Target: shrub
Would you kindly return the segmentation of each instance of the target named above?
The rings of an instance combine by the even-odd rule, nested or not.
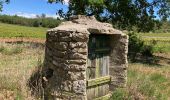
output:
[[[141,54],[144,56],[153,56],[153,53],[154,49],[152,45],[144,45],[141,51]]]
[[[127,35],[129,35],[129,45],[128,46],[129,50],[128,55],[131,60],[135,60],[136,57],[138,53],[140,53],[144,45],[144,42],[140,39],[139,35],[135,34],[137,33],[131,32]]]
[[[133,32],[131,32],[127,35],[129,35],[129,43],[128,47],[129,49],[128,56],[130,60],[135,61],[135,60],[138,55],[147,56],[152,56],[153,54],[153,48],[154,44],[150,45],[148,45],[144,44],[144,42],[140,37],[139,35]]]

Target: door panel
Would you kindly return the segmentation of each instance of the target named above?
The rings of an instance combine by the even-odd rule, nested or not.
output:
[[[91,35],[89,39],[88,47],[88,51],[87,72],[87,83],[89,82],[91,82],[89,86],[87,85],[87,94],[88,100],[92,100],[91,99],[106,95],[109,91],[109,86],[108,81],[109,83],[109,78],[106,76],[109,76],[109,65],[110,43],[110,39],[108,35]],[[102,84],[97,84],[97,82],[101,83]]]

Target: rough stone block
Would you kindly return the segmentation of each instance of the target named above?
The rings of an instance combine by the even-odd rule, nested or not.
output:
[[[84,71],[78,72],[69,71],[68,74],[68,76],[71,78],[69,79],[73,81],[80,80],[85,80],[86,74]]]
[[[87,42],[70,42],[69,45],[70,50],[71,49],[78,48],[86,48],[87,50]]]
[[[61,51],[66,51],[68,48],[68,43],[66,42],[56,42],[54,48]]]
[[[80,59],[86,60],[87,58],[87,56],[79,53],[72,53],[68,55],[69,57],[69,59],[78,60],[82,60]]]
[[[74,92],[78,94],[85,94],[86,88],[86,84],[85,80],[77,80],[79,81],[74,81],[73,84],[73,92]]]

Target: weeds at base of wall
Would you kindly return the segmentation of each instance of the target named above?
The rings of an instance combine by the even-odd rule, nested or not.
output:
[[[44,88],[45,84],[43,80],[43,74],[42,76],[43,71],[42,73],[43,65],[41,61],[38,61],[38,65],[36,66],[39,66],[35,68],[32,73],[29,79],[28,80],[27,85],[31,91],[31,95],[38,99],[40,99],[44,100],[45,98]]]

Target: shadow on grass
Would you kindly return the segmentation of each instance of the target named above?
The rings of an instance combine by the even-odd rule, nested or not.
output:
[[[129,60],[131,63],[138,63],[150,65],[150,67],[162,67],[166,65],[164,64],[170,64],[170,58],[167,58],[162,56],[158,56],[152,55],[154,56],[139,56]],[[161,63],[162,60],[164,63]]]
[[[31,91],[31,95],[35,96],[37,98],[41,97],[42,99],[43,95],[44,87],[43,88],[44,83],[43,85],[42,74],[42,66],[41,65],[37,67],[32,73],[32,74],[29,79],[27,83],[27,85],[30,89]]]

